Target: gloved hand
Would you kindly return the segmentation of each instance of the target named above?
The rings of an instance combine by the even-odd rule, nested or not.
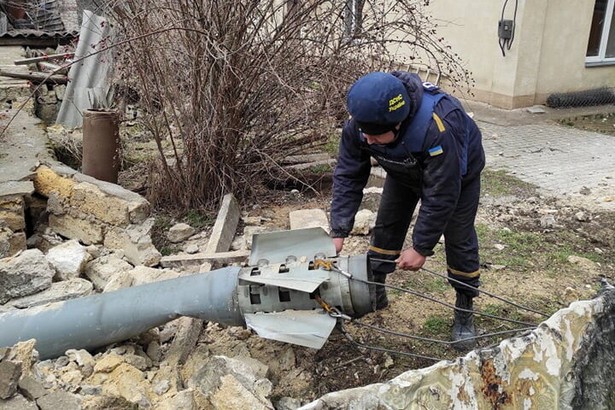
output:
[[[399,269],[415,271],[419,270],[424,264],[426,260],[426,257],[420,254],[412,248],[403,251],[395,262],[397,263]]]

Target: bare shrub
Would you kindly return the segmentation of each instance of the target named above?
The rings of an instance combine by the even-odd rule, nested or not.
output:
[[[416,59],[448,75],[454,82],[468,84],[468,74],[435,31],[434,26],[423,12],[424,2],[413,0],[383,1],[267,0],[255,1],[181,0],[129,0],[108,4],[108,12],[118,30],[119,40],[132,39],[119,49],[119,82],[137,91],[145,113],[144,122],[156,140],[160,154],[160,175],[156,177],[149,196],[155,204],[183,211],[193,208],[213,209],[225,193],[232,192],[241,200],[246,200],[256,192],[265,178],[301,178],[301,174],[288,176],[280,164],[283,157],[305,153],[326,141],[345,117],[344,98],[347,86],[359,76],[370,70],[401,67]],[[399,58],[399,49],[406,49],[407,59]],[[169,143],[173,149],[165,151],[163,142]]]

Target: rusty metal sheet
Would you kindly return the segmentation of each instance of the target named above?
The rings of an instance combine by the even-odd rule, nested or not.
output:
[[[321,310],[297,311],[291,310],[281,312],[245,314],[244,317],[248,328],[253,329],[260,337],[317,349],[321,348],[327,340],[333,329],[336,323],[336,319],[332,318],[328,314]]]

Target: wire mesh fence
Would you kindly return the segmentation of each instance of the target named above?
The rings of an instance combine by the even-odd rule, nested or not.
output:
[[[615,92],[612,88],[606,87],[602,87],[593,89],[574,92],[560,93],[553,93],[547,98],[546,105],[553,108],[579,107],[592,106],[611,104],[615,104]]]

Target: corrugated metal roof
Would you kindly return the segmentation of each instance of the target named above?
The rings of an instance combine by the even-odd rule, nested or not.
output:
[[[64,45],[69,43],[74,39],[78,37],[79,33],[75,31],[69,32],[62,31],[57,32],[27,29],[23,29],[21,30],[12,30],[0,35],[0,45],[11,45],[34,46],[45,46]]]

